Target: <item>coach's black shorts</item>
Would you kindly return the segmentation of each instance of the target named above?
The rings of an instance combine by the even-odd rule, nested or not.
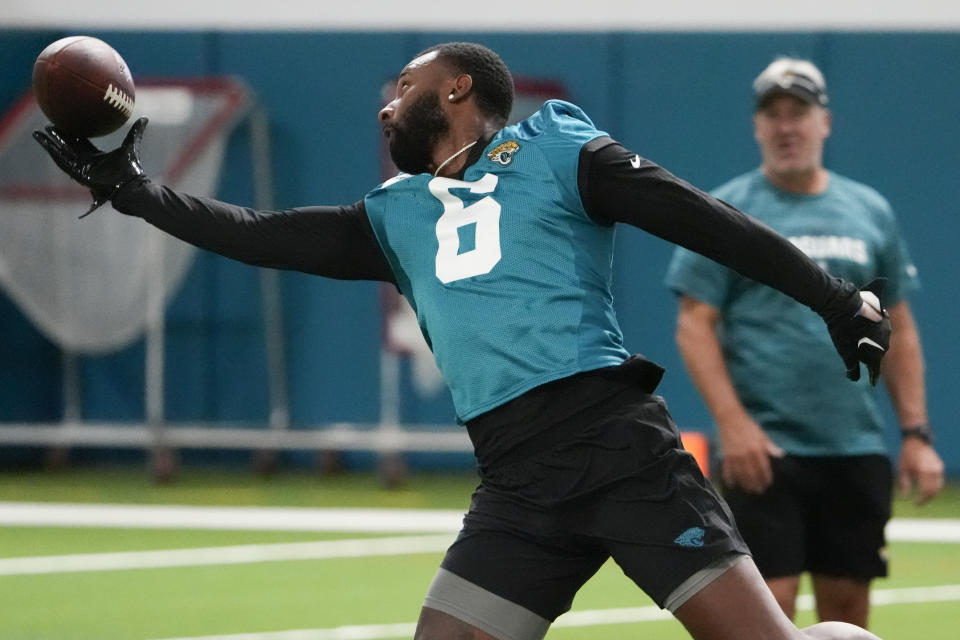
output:
[[[634,582],[663,607],[677,601],[676,591],[696,592],[706,580],[707,570],[748,552],[723,501],[701,473],[693,457],[681,448],[679,433],[661,398],[633,386],[626,386],[597,405],[587,408],[555,429],[565,437],[539,452],[520,459],[481,467],[481,484],[474,494],[460,534],[447,553],[427,604],[442,598],[441,589],[475,590],[496,610],[499,597],[522,607],[549,622],[570,608],[575,593],[611,556]],[[474,613],[456,610],[454,614],[471,621]],[[550,440],[549,432],[537,436],[540,443]],[[448,610],[462,605],[448,602]]]
[[[858,579],[870,579],[887,575],[884,528],[891,515],[892,468],[889,459],[882,455],[845,457],[808,457],[788,456],[773,459],[774,483],[764,494],[755,495],[736,489],[724,489],[724,494],[736,518],[737,525],[748,544],[761,573],[768,578],[798,575],[803,572]]]

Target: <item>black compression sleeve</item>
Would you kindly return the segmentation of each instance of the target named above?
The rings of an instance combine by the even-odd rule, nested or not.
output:
[[[852,286],[826,273],[790,242],[762,223],[724,202],[692,186],[661,167],[635,154],[609,138],[601,138],[584,147],[580,160],[580,191],[590,216],[600,224],[623,222],[701,254],[752,279],[777,289],[815,310],[826,318],[849,311],[851,294],[856,291]]]
[[[321,206],[272,211],[259,211],[205,198],[197,198],[142,179],[125,187],[113,198],[113,205],[119,211],[142,218],[165,232],[196,246],[253,265],[299,271],[338,279],[394,281],[394,276],[374,235],[362,201],[349,206]]]

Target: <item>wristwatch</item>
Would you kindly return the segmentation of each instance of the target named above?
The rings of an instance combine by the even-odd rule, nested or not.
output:
[[[928,444],[932,444],[933,440],[933,433],[929,424],[924,423],[904,428],[901,429],[901,439],[904,440],[913,437],[921,440]]]

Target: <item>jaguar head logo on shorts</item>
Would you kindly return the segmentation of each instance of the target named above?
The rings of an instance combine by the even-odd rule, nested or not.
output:
[[[680,534],[673,542],[679,546],[688,547],[702,547],[704,543],[705,530],[700,527],[691,527]]]

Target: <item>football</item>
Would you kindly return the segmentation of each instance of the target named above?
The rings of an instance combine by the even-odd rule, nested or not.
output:
[[[106,135],[120,128],[132,115],[135,99],[135,89],[131,72],[122,57],[106,42],[90,36],[71,36],[53,42],[40,53],[33,67],[32,88],[39,107],[52,123],[66,133],[78,137],[94,137]]]

